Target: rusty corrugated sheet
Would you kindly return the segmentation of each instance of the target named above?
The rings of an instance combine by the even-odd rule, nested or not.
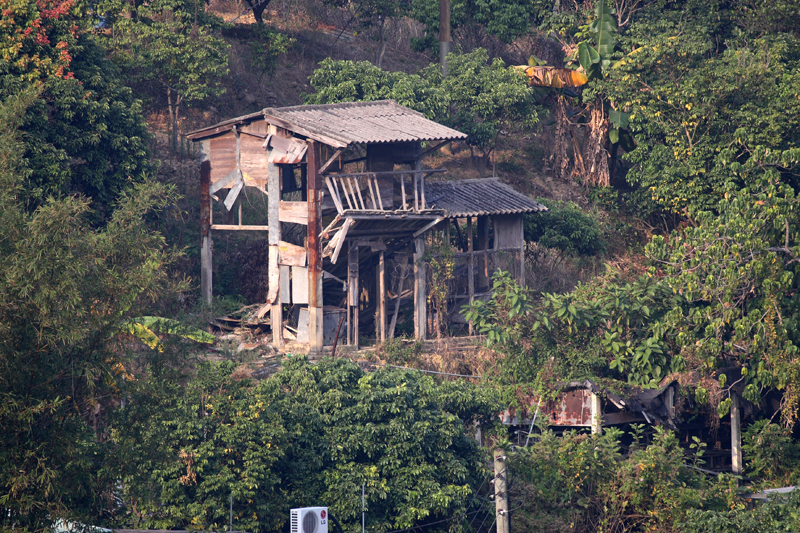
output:
[[[516,191],[511,187],[501,182],[496,178],[483,178],[477,179],[442,181],[426,181],[426,193],[429,205],[445,210],[449,218],[457,218],[472,216],[516,214],[548,210],[545,206]]]
[[[425,118],[423,114],[400,105],[391,99],[382,101],[299,106],[279,108],[266,108],[261,113],[246,115],[189,133],[188,137],[195,140],[218,134],[235,124],[257,120],[260,115],[279,126],[317,139],[324,143],[343,147],[353,144],[370,144],[443,140],[462,140],[467,138],[466,134],[439,124]]]
[[[591,391],[583,389],[579,389],[564,392],[560,395],[559,399],[546,405],[544,412],[548,414],[550,418],[550,425],[559,426],[590,426],[592,422],[591,407]]]

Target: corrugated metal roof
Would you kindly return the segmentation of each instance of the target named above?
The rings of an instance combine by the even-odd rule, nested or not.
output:
[[[214,134],[222,128],[241,122],[251,121],[262,115],[271,123],[335,146],[342,147],[354,144],[374,144],[379,143],[466,139],[467,135],[427,119],[420,113],[400,105],[391,99],[379,101],[297,106],[278,108],[266,108],[261,113],[247,115],[192,132],[188,135],[195,140],[207,134]]]
[[[548,210],[545,206],[516,191],[496,178],[443,181],[426,181],[425,188],[426,199],[429,206],[446,210],[448,218],[457,218],[471,216],[515,214],[543,211]]]

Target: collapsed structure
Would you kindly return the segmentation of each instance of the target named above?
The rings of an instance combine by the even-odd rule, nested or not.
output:
[[[284,344],[284,310],[291,312],[298,342],[307,344],[312,354],[338,337],[342,326],[348,343],[357,345],[360,331],[377,331],[380,341],[393,336],[403,298],[412,300],[414,336],[424,340],[428,329],[425,253],[426,241],[434,231],[449,238],[452,225],[460,240],[454,256],[457,264],[451,310],[475,299],[488,297],[491,276],[499,267],[514,273],[515,278],[524,283],[524,248],[522,216],[546,208],[494,179],[450,181],[432,181],[446,169],[423,169],[422,158],[450,142],[467,139],[465,134],[436,123],[391,100],[384,101],[270,108],[192,132],[188,137],[201,145],[204,159],[201,165],[201,285],[204,299],[210,303],[212,292],[212,231],[263,231],[269,233],[268,300],[258,313],[261,318],[269,314],[274,345]],[[243,221],[242,193],[246,187],[267,196],[265,218]],[[223,224],[213,220],[215,204],[226,220]],[[466,221],[464,236],[460,221]]]

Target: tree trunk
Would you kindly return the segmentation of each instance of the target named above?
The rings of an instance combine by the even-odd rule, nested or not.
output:
[[[179,94],[171,88],[168,86],[167,91],[168,107],[171,126],[172,127],[171,138],[172,150],[178,151],[179,143],[179,132],[178,128],[179,116],[179,108],[182,101],[180,94]]]
[[[591,112],[589,124],[589,137],[586,148],[587,152],[585,159],[586,164],[589,168],[585,178],[585,183],[600,186],[609,186],[610,182],[610,173],[608,157],[608,153],[606,149],[609,127],[609,121],[604,109],[602,98],[598,97]]]
[[[258,24],[264,24],[262,16],[264,11],[265,11],[271,0],[246,0],[248,4],[251,8],[255,19]]]
[[[555,108],[555,125],[553,153],[551,157],[553,164],[553,173],[555,178],[560,179],[569,179],[569,166],[568,147],[570,143],[570,127],[567,116],[566,107],[566,102],[563,96],[559,96]]]

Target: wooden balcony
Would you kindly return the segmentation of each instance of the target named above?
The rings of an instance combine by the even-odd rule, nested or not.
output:
[[[414,214],[429,210],[425,190],[425,180],[430,174],[447,171],[445,169],[429,169],[425,170],[411,170],[380,172],[365,172],[342,174],[329,174],[324,176],[327,187],[337,211],[341,215],[360,214],[380,215],[392,213]]]

